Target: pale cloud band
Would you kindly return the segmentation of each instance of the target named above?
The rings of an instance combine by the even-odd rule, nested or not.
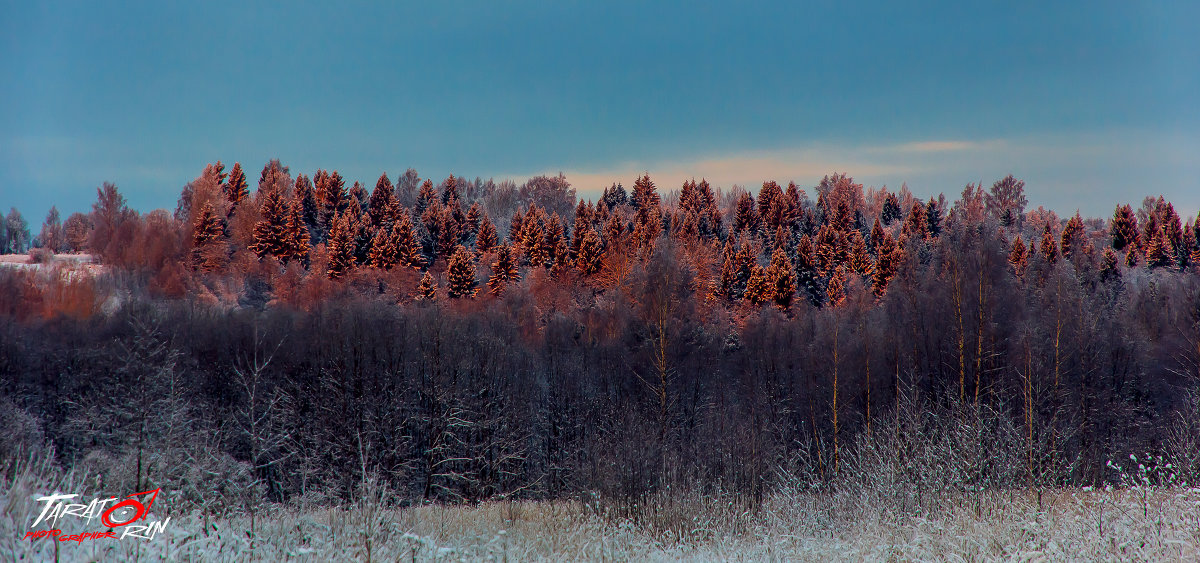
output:
[[[1105,135],[1046,136],[1026,138],[969,140],[955,139],[915,140],[883,145],[817,144],[766,151],[741,151],[668,161],[632,161],[592,167],[565,167],[561,170],[584,198],[596,197],[604,187],[620,182],[629,188],[635,178],[647,172],[663,192],[677,189],[685,180],[705,178],[715,186],[726,188],[738,185],[754,190],[764,181],[795,182],[802,187],[811,188],[826,174],[843,171],[868,186],[897,188],[904,182],[921,197],[943,193],[953,201],[969,181],[988,184],[1010,173],[1026,181],[1030,203],[1070,213],[1077,209],[1090,216],[1106,216],[1117,203],[1139,203],[1144,196],[1162,194],[1176,202],[1176,206],[1193,213],[1200,205],[1197,195],[1200,180],[1199,141],[1189,138],[1164,138],[1125,133]],[[524,174],[499,175],[519,180],[539,173],[557,174],[560,169],[546,169]]]

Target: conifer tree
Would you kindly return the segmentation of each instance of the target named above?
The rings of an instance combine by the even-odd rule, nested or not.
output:
[[[1175,261],[1166,228],[1160,228],[1156,234],[1151,238],[1146,250],[1146,263],[1149,268],[1171,267]]]
[[[368,264],[374,268],[384,270],[390,270],[395,264],[396,257],[398,253],[394,245],[396,239],[391,236],[385,228],[379,227],[375,231],[368,258]]]
[[[396,264],[415,269],[420,269],[426,264],[421,251],[421,246],[414,226],[408,213],[402,212],[399,220],[393,230],[392,236],[394,240],[392,244],[396,251]]]
[[[525,219],[522,231],[520,246],[524,253],[530,265],[535,267],[544,265],[547,258],[545,254],[544,233],[541,223],[530,213]]]
[[[455,299],[462,297],[473,298],[477,291],[477,281],[475,275],[474,255],[463,246],[459,244],[450,258],[447,272],[448,294],[450,298]]]
[[[494,295],[501,295],[508,284],[520,280],[519,270],[512,254],[511,245],[504,244],[497,247],[497,252],[496,261],[492,263],[491,268],[492,273],[488,280],[489,291]]]
[[[1136,245],[1128,245],[1125,257],[1126,266],[1132,268],[1137,266],[1139,262],[1139,251]]]
[[[451,255],[458,245],[461,231],[460,223],[455,216],[452,206],[442,206],[437,232],[438,233],[437,244],[438,253],[447,258]],[[452,200],[452,203],[457,203],[457,200]]]
[[[794,264],[799,288],[803,290],[812,305],[819,307],[824,303],[824,289],[816,263],[815,253],[811,239],[808,235],[802,235],[797,244],[795,252],[796,259]]]
[[[771,262],[767,270],[766,275],[772,286],[772,299],[778,308],[784,311],[789,310],[796,292],[796,278],[792,265],[783,248],[777,246],[773,252]]]
[[[734,233],[739,233],[745,231],[753,235],[758,232],[761,220],[758,209],[756,211],[754,198],[747,192],[743,192],[739,197],[735,210],[733,229]]]
[[[1138,246],[1140,237],[1136,215],[1129,204],[1116,207],[1109,229],[1113,249],[1120,251],[1124,250],[1129,246]]]
[[[224,229],[221,218],[217,215],[211,202],[206,202],[202,208],[193,227],[193,267],[209,270],[217,269],[223,264],[212,247],[219,245],[223,236]]]
[[[818,231],[815,245],[816,264],[821,277],[831,275],[833,269],[845,262],[846,253],[844,249],[844,235],[827,223]]]
[[[1053,235],[1050,224],[1047,223],[1044,229],[1040,248],[1042,256],[1048,263],[1053,264],[1057,262],[1058,256],[1058,248],[1057,243]]]
[[[318,224],[318,207],[312,183],[307,176],[303,174],[299,174],[296,179],[294,185],[294,200],[299,203],[301,214],[301,222],[311,232],[315,232]]]
[[[1071,218],[1065,226],[1061,235],[1061,250],[1064,258],[1070,258],[1077,245],[1083,245],[1084,227],[1079,211]]]
[[[426,179],[422,184],[418,194],[416,203],[414,208],[416,216],[422,217],[427,208],[437,200],[437,196],[431,181]]]
[[[889,282],[897,272],[902,251],[891,236],[885,232],[877,245],[878,258],[872,280],[873,286],[873,292],[876,297],[881,299],[886,293]]]
[[[839,266],[834,271],[829,282],[827,292],[830,306],[835,308],[843,304],[846,298],[846,279],[843,267]]]
[[[542,239],[542,252],[545,257],[545,261],[548,266],[552,266],[558,260],[560,249],[566,247],[565,236],[562,225],[557,215],[552,214],[544,232]]]
[[[591,214],[589,211],[589,206],[585,204],[583,200],[580,200],[575,211],[574,225],[572,231],[573,235],[569,249],[570,258],[573,260],[577,259],[580,245],[582,241],[581,235],[591,226]]]
[[[751,269],[750,275],[746,283],[744,298],[755,306],[760,306],[772,299],[773,295],[773,285],[767,275],[766,271],[758,265],[754,264]]]
[[[522,230],[524,227],[524,216],[520,209],[514,210],[510,223],[510,227],[508,237],[508,242],[514,246],[513,250],[518,254],[524,254],[518,247],[522,244]]]
[[[660,209],[660,198],[653,183],[647,173],[635,181],[634,188],[631,198],[631,203],[636,211],[637,222],[644,225],[650,223],[651,219],[659,219]],[[660,219],[656,224],[661,224]]]
[[[247,198],[249,194],[248,189],[248,183],[244,172],[239,162],[235,162],[225,187],[226,197],[231,204],[230,208],[231,210]]]
[[[287,219],[285,225],[285,260],[290,259],[305,260],[308,254],[310,241],[309,230],[303,218],[303,209],[304,205],[301,200],[294,200],[289,207]]]
[[[1012,245],[1008,260],[1013,268],[1014,272],[1017,277],[1023,277],[1028,265],[1029,253],[1027,248],[1019,234]]]
[[[1121,275],[1119,269],[1117,256],[1115,251],[1111,247],[1104,250],[1100,271],[1100,278],[1101,282],[1107,282],[1113,280],[1119,280]]]
[[[927,204],[925,213],[928,227],[928,233],[930,237],[935,238],[941,235],[942,210],[940,206],[932,197]]]
[[[228,177],[228,174],[224,173],[225,166],[219,159],[214,165],[215,176],[216,182],[224,188],[224,186]]]
[[[336,280],[353,270],[355,263],[355,248],[353,227],[348,213],[342,213],[335,218],[327,245],[328,259],[329,263],[327,273],[329,279]]]
[[[495,248],[498,243],[498,237],[495,227],[486,213],[482,218],[476,237],[476,250],[481,253],[485,253]]]
[[[320,196],[319,201],[321,219],[320,226],[323,232],[328,236],[334,225],[338,214],[344,211],[347,207],[349,202],[345,190],[344,181],[336,170],[330,174],[325,174],[321,182],[317,184],[317,190]]]
[[[443,183],[442,202],[443,205],[447,205],[452,201],[456,201],[459,199],[458,194],[458,181],[452,173]]]
[[[474,202],[468,210],[465,217],[465,221],[463,225],[464,237],[467,239],[476,238],[478,234],[484,214],[478,202]]]
[[[255,224],[254,233],[254,241],[249,248],[261,258],[269,254],[280,258],[288,253],[287,208],[282,196],[275,187],[268,187],[262,197],[262,201],[259,208],[261,219]]]
[[[426,271],[420,282],[417,298],[433,302],[437,300],[438,286],[434,279],[429,271]]]
[[[851,249],[848,261],[850,268],[856,273],[864,277],[871,276],[874,270],[874,265],[863,238],[858,231],[851,231]]]
[[[925,208],[920,202],[914,202],[913,206],[907,219],[902,228],[901,234],[907,235],[911,238],[926,239],[929,237],[928,224],[926,217]]]
[[[603,255],[604,251],[601,242],[594,229],[588,227],[581,236],[578,232],[576,236],[582,239],[576,259],[576,268],[585,276],[591,276],[597,273],[601,270],[603,263]]]
[[[895,194],[889,192],[885,198],[880,217],[882,221],[883,225],[888,225],[902,217],[902,213],[898,199]]]
[[[737,266],[735,241],[731,236],[725,243],[722,252],[721,267],[717,278],[712,281],[711,295],[717,299],[730,300],[735,299],[734,290],[737,283]]]
[[[873,227],[870,234],[870,239],[868,242],[868,247],[873,255],[878,256],[878,243],[882,240],[884,233],[880,223],[880,220],[877,218],[874,223]]]
[[[371,227],[378,227],[382,226],[390,229],[393,223],[397,220],[399,213],[399,203],[395,195],[393,185],[385,172],[377,181],[376,185],[370,196],[368,206]]]

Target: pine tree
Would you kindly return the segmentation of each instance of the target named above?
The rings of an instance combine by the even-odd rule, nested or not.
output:
[[[320,181],[313,180],[317,187],[318,196],[318,203],[320,207],[320,228],[327,235],[331,232],[338,214],[345,210],[349,203],[344,188],[344,181],[338,172],[324,174]],[[325,171],[317,171],[320,173]]]
[[[1119,280],[1121,276],[1116,253],[1112,248],[1105,248],[1103,255],[1100,271],[1100,279],[1102,283],[1114,280]]]
[[[459,244],[450,258],[447,272],[448,280],[448,293],[450,298],[455,299],[462,297],[474,297],[477,291],[477,281],[475,275],[474,255],[463,246]]]
[[[1061,235],[1061,249],[1063,257],[1069,259],[1072,255],[1077,245],[1083,245],[1084,227],[1079,211],[1069,220]]]
[[[828,224],[821,227],[817,234],[815,245],[816,265],[821,276],[825,277],[831,274],[834,268],[843,264],[846,253],[843,248],[844,235]]]
[[[1139,262],[1139,251],[1137,247],[1133,245],[1128,245],[1125,257],[1126,266],[1132,268],[1137,266]]]
[[[426,264],[421,251],[421,246],[414,226],[408,213],[402,213],[399,220],[393,230],[392,236],[395,240],[392,244],[396,252],[396,264],[415,269],[420,269]]]
[[[422,278],[418,290],[418,298],[432,302],[437,300],[438,286],[434,280],[430,272],[427,271]]]
[[[502,294],[507,284],[520,280],[519,269],[512,255],[511,245],[507,244],[502,244],[497,249],[497,256],[496,261],[492,263],[491,268],[492,273],[488,280],[489,291],[493,294],[498,296]]]
[[[255,224],[254,233],[254,242],[248,247],[261,258],[267,255],[282,257],[288,253],[287,233],[287,208],[282,196],[276,188],[268,187],[262,197],[262,201],[259,208],[261,219]]]
[[[868,242],[868,248],[874,256],[878,256],[878,244],[882,239],[884,235],[884,232],[881,226],[879,219],[876,219],[870,234],[870,239]]]
[[[439,222],[438,233],[438,252],[444,257],[448,258],[459,244],[461,229],[461,223],[457,220],[452,206],[443,206]],[[458,200],[451,200],[456,204]]]
[[[721,267],[717,278],[713,280],[711,290],[712,297],[716,299],[727,300],[735,299],[734,294],[734,287],[737,282],[736,277],[736,249],[734,240],[731,236],[724,244],[722,252]]]
[[[930,237],[935,238],[941,235],[942,208],[931,198],[927,204],[925,213],[928,227],[928,232]]]
[[[304,261],[308,254],[310,240],[308,227],[303,218],[304,213],[303,209],[304,205],[301,200],[296,200],[289,206],[287,219],[285,225],[285,259],[295,259]]]
[[[591,226],[591,220],[590,205],[585,204],[583,200],[580,200],[575,211],[574,225],[572,231],[573,235],[569,250],[570,258],[573,260],[577,259],[580,245],[582,241],[581,234]]]
[[[248,183],[244,172],[239,162],[236,161],[230,173],[225,187],[227,200],[231,203],[231,210],[243,201],[247,199],[249,194],[248,189]]]
[[[476,237],[476,250],[481,253],[485,253],[495,248],[498,243],[497,233],[495,227],[487,215],[483,215]]]
[[[294,189],[294,200],[300,204],[302,224],[305,225],[310,232],[315,232],[318,224],[318,207],[313,186],[308,177],[303,174],[299,174],[295,180]]]
[[[588,227],[583,234],[576,233],[576,236],[582,239],[576,259],[576,268],[585,276],[591,276],[597,273],[601,270],[603,263],[603,256],[604,250],[598,237],[594,229]]]
[[[843,304],[846,298],[846,287],[845,289],[846,279],[844,269],[840,266],[834,270],[829,282],[827,292],[830,306],[835,308]]]
[[[767,275],[766,271],[755,263],[746,284],[745,295],[745,299],[755,306],[760,306],[772,299],[773,295],[773,285]]]
[[[796,277],[793,271],[793,267],[782,247],[777,246],[773,252],[771,262],[767,270],[766,275],[772,286],[771,297],[777,307],[784,311],[789,310],[796,292]]]
[[[808,235],[802,235],[797,244],[795,252],[796,257],[794,265],[797,277],[797,284],[804,291],[812,305],[819,307],[824,303],[824,289],[821,284],[819,271],[816,265],[815,253],[811,239]]]
[[[1140,239],[1136,215],[1129,204],[1116,207],[1109,228],[1113,250],[1121,251],[1130,246],[1138,247]]]
[[[478,202],[474,202],[467,211],[463,228],[465,238],[469,239],[477,237],[484,214]]]
[[[328,259],[329,263],[327,273],[329,279],[336,280],[353,270],[355,263],[355,251],[353,227],[351,225],[351,219],[347,213],[342,213],[335,218],[327,245]]]
[[[545,265],[547,257],[545,253],[544,236],[543,228],[540,222],[531,213],[526,218],[522,232],[520,245],[530,265],[536,267]]]
[[[1017,277],[1023,277],[1028,265],[1029,254],[1026,245],[1018,234],[1012,245],[1008,260],[1013,268],[1014,272]]]
[[[368,260],[370,266],[377,269],[390,270],[395,264],[395,260],[398,253],[394,246],[395,238],[391,236],[385,228],[379,227],[375,231],[370,250]]]
[[[560,221],[557,215],[552,214],[544,232],[542,240],[542,250],[547,266],[551,266],[558,261],[560,254],[560,250],[566,248],[565,235]],[[561,255],[565,258],[565,252]]]
[[[1051,226],[1047,223],[1044,229],[1040,248],[1042,256],[1048,263],[1053,264],[1057,262],[1058,256],[1058,247],[1052,232]]]

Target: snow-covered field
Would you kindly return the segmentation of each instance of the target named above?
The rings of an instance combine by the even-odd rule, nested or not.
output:
[[[851,560],[1186,561],[1200,560],[1200,489],[1137,487],[1109,490],[1060,489],[1037,492],[1022,490],[942,497],[929,505],[935,509],[900,513],[879,504],[875,495],[777,493],[758,510],[742,509],[722,500],[684,500],[645,511],[642,521],[607,517],[579,502],[496,502],[473,506],[428,506],[388,508],[389,494],[379,490],[355,505],[339,508],[275,508],[256,513],[207,518],[196,512],[152,515],[150,519],[171,517],[165,533],[149,541],[103,539],[79,543],[22,539],[38,512],[37,496],[78,486],[75,476],[45,477],[30,463],[10,467],[0,483],[0,554],[4,560],[58,560],[325,561],[370,561],[691,560],[696,561]]]

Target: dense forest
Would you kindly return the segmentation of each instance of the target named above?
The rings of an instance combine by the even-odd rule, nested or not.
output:
[[[514,182],[421,179],[413,169],[368,188],[321,169],[308,178],[273,160],[263,168],[253,192],[241,165],[211,164],[183,189],[174,212],[130,210],[115,185],[102,185],[91,212],[61,219],[53,209],[35,238],[16,209],[9,213],[0,243],[45,268],[0,268],[0,457],[51,456],[58,465],[91,471],[100,487],[136,491],[162,486],[164,502],[222,512],[285,502],[336,504],[355,498],[366,482],[384,482],[405,502],[472,502],[500,498],[602,498],[625,507],[668,489],[727,495],[753,506],[786,475],[823,488],[855,468],[888,466],[907,488],[938,478],[961,490],[1103,484],[1114,479],[1112,462],[1149,452],[1170,459],[1177,478],[1200,478],[1200,282],[1200,219],[1184,221],[1162,196],[1116,206],[1111,218],[1062,217],[1044,208],[1028,210],[1023,182],[1010,176],[987,186],[968,184],[954,200],[865,187],[838,173],[809,188],[765,182],[756,193],[690,181],[666,191],[644,175],[630,189],[614,184],[595,202],[581,200],[563,175]],[[89,253],[101,267],[88,274],[55,265],[55,253]]]

